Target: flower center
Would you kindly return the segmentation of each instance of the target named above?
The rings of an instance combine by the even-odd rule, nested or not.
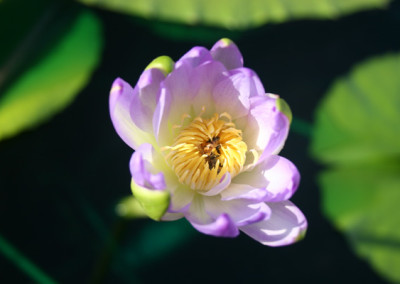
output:
[[[225,113],[220,115],[216,114],[210,119],[195,118],[189,125],[180,131],[172,146],[166,148],[171,150],[166,157],[167,160],[178,177],[180,182],[190,186],[193,190],[205,192],[209,190],[219,183],[223,176],[229,172],[232,178],[241,171],[245,162],[247,147],[246,143],[242,140],[241,131],[235,128],[235,124],[231,122],[230,116]],[[227,118],[227,121],[220,118]]]

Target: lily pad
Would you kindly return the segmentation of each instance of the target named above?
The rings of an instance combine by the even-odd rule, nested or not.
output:
[[[390,54],[369,60],[356,67],[350,74],[334,83],[316,113],[316,123],[311,150],[317,159],[334,167],[322,173],[319,180],[321,186],[323,206],[325,214],[338,228],[344,232],[358,255],[368,260],[374,268],[390,281],[400,281],[400,220],[398,204],[400,197],[400,113],[400,54]]]
[[[194,0],[127,0],[123,1],[117,0],[78,0],[81,2],[87,4],[101,7],[120,12],[127,13],[149,19],[155,19],[193,25],[201,24],[232,29],[245,29],[262,25],[268,23],[282,22],[295,19],[314,18],[332,18],[358,11],[376,8],[383,8],[388,5],[389,0],[304,0],[300,1],[296,0],[257,0],[253,1],[239,0],[204,0],[200,1]]]
[[[0,96],[0,140],[14,135],[25,129],[35,126],[53,115],[67,106],[85,85],[89,79],[100,58],[102,46],[102,39],[100,22],[95,15],[87,11],[82,11],[74,20],[69,29],[65,29],[65,34],[59,36],[57,41],[49,47],[46,46],[46,54],[15,78]]]
[[[380,58],[374,58],[354,69],[350,75],[337,81],[327,95],[325,100],[317,112],[317,129],[314,134],[313,152],[324,162],[339,163],[397,157],[400,155],[400,78],[398,71],[400,67],[400,56],[388,55]]]

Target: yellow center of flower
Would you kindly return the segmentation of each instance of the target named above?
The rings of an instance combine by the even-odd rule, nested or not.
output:
[[[220,115],[216,114],[210,119],[204,119],[200,117],[195,118],[188,126],[182,129],[176,138],[173,145],[165,148],[170,150],[166,158],[178,177],[180,182],[190,186],[193,190],[205,192],[209,190],[219,183],[222,178],[228,171],[232,178],[241,171],[245,162],[247,147],[246,143],[242,139],[242,134],[240,130],[236,129],[235,125],[231,120],[228,114],[224,113]]]

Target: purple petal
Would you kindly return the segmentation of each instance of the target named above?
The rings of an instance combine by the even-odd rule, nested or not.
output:
[[[181,212],[185,212],[189,209],[194,196],[194,191],[180,184],[174,189],[172,189],[170,206],[169,207],[168,212],[174,213]]]
[[[250,98],[251,106],[246,126],[243,132],[244,141],[248,142],[248,148],[260,150],[264,156],[268,156],[272,154],[277,154],[282,148],[289,132],[289,120],[283,113],[279,112],[276,106],[276,97],[264,96]]]
[[[118,77],[113,83],[110,93],[109,104],[110,110],[110,114],[114,128],[123,141],[132,148],[135,149],[141,144],[147,142],[149,139],[148,134],[139,129],[131,119],[130,110],[134,94],[134,91],[130,85],[123,80]]]
[[[221,200],[227,201],[231,200],[240,199],[245,199],[250,200],[254,202],[264,202],[269,194],[265,188],[256,188],[250,185],[246,184],[239,184],[231,183],[229,187],[221,193]]]
[[[269,194],[267,202],[275,202],[279,201],[288,200],[296,191],[300,182],[300,175],[295,165],[290,161],[285,158],[278,156],[274,155],[267,159],[260,166],[261,172],[268,184],[266,188]]]
[[[195,67],[200,65],[204,63],[205,62],[214,60],[210,53],[206,48],[199,46],[195,46],[197,47],[194,47],[185,54],[176,62],[175,67],[175,68],[179,68],[181,65],[186,64],[192,67]]]
[[[191,78],[194,68],[188,64],[184,64],[175,68],[169,75],[165,80],[164,87],[172,94],[173,98],[178,98],[181,100],[191,100],[196,94],[200,84],[196,81],[192,82]]]
[[[231,176],[229,172],[222,177],[222,178],[219,184],[210,189],[209,191],[205,192],[199,192],[202,194],[206,196],[212,196],[216,195],[220,193],[226,188],[228,187],[231,181]]]
[[[208,198],[204,200],[204,209],[207,213],[207,214],[213,218],[222,214],[228,214],[233,221],[237,226],[242,226],[250,224],[256,222],[258,222],[270,216],[270,210],[268,206],[263,202],[254,203],[254,201],[241,199],[234,200],[228,201],[222,201],[218,196],[213,198]]]
[[[219,62],[211,61],[213,62],[207,62],[195,68],[193,68],[187,65],[183,65],[179,68],[175,69],[165,81],[165,86],[172,95],[174,102],[178,102],[177,103],[181,109],[185,104],[190,105],[197,106],[200,111],[203,105],[209,108],[211,103],[213,103],[211,94],[213,89],[218,82],[225,78],[224,72],[226,72],[226,68]]]
[[[300,175],[295,165],[290,161],[283,157],[272,155],[262,161],[254,168],[249,172],[245,172],[236,177],[235,182],[240,184],[262,189],[267,193],[263,200],[267,202],[277,202],[290,199],[297,189],[300,181]]]
[[[131,112],[130,110],[131,117],[135,124],[140,128],[145,131],[150,132],[152,131],[152,117],[158,101],[159,97],[160,87],[160,83],[166,78],[159,69],[153,68],[144,71],[140,77],[134,90],[134,94],[131,106]]]
[[[170,97],[171,103],[171,108],[168,112],[168,120],[171,125],[180,125],[182,116],[185,113],[193,113],[196,115],[201,112],[203,105],[206,109],[205,116],[212,116],[215,112],[214,102],[211,94],[214,87],[221,79],[225,77],[226,68],[219,62],[214,61],[205,63],[195,68],[193,68],[185,64],[174,70],[166,79],[162,85],[162,92],[165,92],[165,95]],[[163,143],[167,144],[167,140]]]
[[[240,227],[240,230],[261,243],[270,246],[282,246],[291,244],[303,238],[307,228],[307,221],[302,213],[294,204],[288,201],[277,203],[268,203],[268,205],[271,209],[272,212],[270,218],[256,223]]]
[[[243,58],[238,48],[233,42],[228,39],[222,39],[215,43],[215,44],[210,51],[211,54],[214,59],[219,61],[223,63],[228,70],[243,67]]]
[[[216,103],[218,113],[226,112],[230,114],[234,119],[248,114],[250,107],[250,97],[264,95],[265,92],[258,77],[252,70],[245,68],[240,68],[231,71],[229,77],[221,81],[213,90],[213,96]]]
[[[264,96],[265,94],[265,90],[263,85],[257,74],[251,69],[247,68],[238,68],[230,71],[231,76],[236,76],[240,78],[244,78],[242,84],[244,84],[248,90],[249,94],[249,97],[256,96]]]
[[[214,220],[209,223],[206,223],[202,224],[188,218],[188,220],[192,225],[195,228],[199,231],[205,234],[210,235],[221,237],[236,237],[239,233],[239,231],[235,225],[227,214],[223,214],[219,216]]]
[[[181,213],[171,213],[167,212],[162,216],[161,220],[166,221],[174,221],[180,219],[185,216]]]
[[[170,94],[165,90],[167,89],[162,88],[161,91],[158,103],[154,112],[153,119],[152,123],[153,123],[154,136],[155,136],[157,141],[166,141],[163,143],[159,143],[159,145],[165,145],[173,141],[168,141],[169,134],[168,121],[168,116],[170,112],[171,104],[171,98]]]
[[[215,87],[218,83],[227,78],[227,74],[226,69],[222,63],[216,61],[212,61],[203,64],[194,69],[191,75],[191,80],[192,86],[199,86],[194,88],[196,90],[196,94],[192,103],[193,108],[195,113],[200,113],[202,110],[203,105],[206,111],[203,115],[206,116],[211,116],[215,114],[215,102],[212,94]]]
[[[157,140],[160,145],[167,145],[173,142],[168,140],[169,134],[167,131],[167,125],[179,125],[181,122],[181,118],[184,113],[189,113],[192,104],[200,85],[198,81],[192,82],[191,79],[191,75],[193,72],[193,68],[186,64],[184,64],[178,68],[175,68],[173,72],[169,74],[165,80],[161,85],[161,93],[159,99],[160,102],[154,113],[153,126]]]
[[[209,199],[209,197],[202,197],[197,195],[193,200],[190,207],[189,211],[184,213],[186,218],[192,225],[195,228],[199,231],[205,234],[216,236],[227,237],[234,237],[238,235],[239,231],[229,215],[224,213],[217,215],[210,216],[205,210],[205,199]]]
[[[154,174],[152,173],[156,171],[153,166],[153,160],[154,150],[151,144],[146,143],[139,146],[139,147],[132,156],[130,163],[130,168],[132,177],[136,184],[147,189],[162,190],[166,188],[166,185],[163,173]]]
[[[271,215],[271,211],[269,207],[264,203],[263,202],[261,203],[254,204],[250,204],[249,203],[248,208],[255,211],[255,213],[251,215],[247,216],[242,216],[239,220],[235,222],[238,227],[239,227],[251,224],[258,222],[267,218]]]

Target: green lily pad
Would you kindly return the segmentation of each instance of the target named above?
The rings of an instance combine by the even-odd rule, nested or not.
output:
[[[398,203],[400,199],[400,165],[394,165],[380,164],[367,168],[362,166],[349,168],[341,167],[340,169],[328,171],[322,174],[320,180],[323,190],[323,204],[326,214],[338,228],[345,232],[350,242],[358,254],[368,260],[374,268],[388,278],[388,280],[398,282],[400,278],[400,244],[400,229],[399,225],[400,215],[398,208]]]
[[[340,163],[354,161],[388,158],[400,155],[400,113],[399,109],[400,103],[400,77],[398,72],[400,65],[400,56],[388,55],[387,56],[370,60],[354,69],[350,75],[337,81],[330,90],[325,100],[317,112],[317,130],[314,135],[313,151],[322,161],[332,163]]]
[[[392,54],[375,58],[359,65],[347,76],[336,81],[317,111],[315,127],[311,150],[314,156],[319,160],[334,167],[322,173],[319,180],[321,186],[323,207],[325,214],[338,228],[344,232],[358,255],[368,260],[375,269],[390,281],[400,282],[400,224],[400,212],[397,205],[400,200],[400,77],[400,54]]]
[[[389,0],[304,0],[300,1],[296,0],[259,0],[255,1],[237,0],[205,0],[201,1],[193,0],[127,0],[123,1],[117,0],[78,0],[83,3],[143,17],[143,18],[182,23],[193,25],[201,24],[232,29],[244,29],[259,26],[266,23],[273,23],[296,19],[311,18],[332,18],[358,11],[376,8],[383,8],[388,5]]]
[[[75,18],[69,29],[65,29],[65,35],[57,37],[56,42],[50,46],[46,46],[46,53],[40,59],[18,75],[0,96],[0,140],[13,136],[23,130],[34,126],[42,122],[67,106],[85,85],[89,79],[100,58],[102,46],[101,26],[96,16],[88,11],[83,11]]]

